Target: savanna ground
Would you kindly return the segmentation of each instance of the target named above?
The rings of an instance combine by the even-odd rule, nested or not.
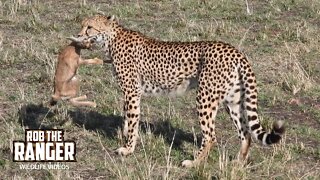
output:
[[[96,0],[92,1],[60,0],[0,0],[0,144],[0,179],[18,178],[53,179],[279,179],[320,179],[320,39],[320,0],[250,0],[246,1],[218,0],[194,1],[190,0],[158,1],[108,1]],[[125,158],[119,157],[112,152],[124,143],[119,131],[122,121],[122,97],[111,71],[111,65],[81,67],[79,73],[82,78],[81,94],[86,94],[98,103],[98,108],[75,108],[61,102],[54,110],[40,104],[49,100],[53,90],[53,78],[58,52],[68,41],[64,38],[76,34],[80,29],[80,22],[85,17],[96,13],[113,14],[127,27],[159,39],[170,41],[220,40],[233,44],[248,56],[256,74],[259,88],[259,112],[262,123],[269,128],[276,119],[285,119],[287,130],[281,144],[271,147],[263,147],[254,142],[249,163],[243,167],[234,161],[240,145],[234,126],[224,111],[220,109],[216,120],[218,143],[212,150],[206,163],[198,168],[185,169],[180,166],[182,160],[191,158],[199,143],[200,132],[195,107],[195,90],[179,97],[145,97],[142,103],[142,116],[140,130],[140,141],[134,154]],[[63,128],[67,139],[77,142],[77,163],[66,163],[70,170],[19,170],[19,163],[12,162],[12,140],[24,140],[24,130],[28,128]],[[96,51],[83,51],[83,57],[104,57],[103,53]]]

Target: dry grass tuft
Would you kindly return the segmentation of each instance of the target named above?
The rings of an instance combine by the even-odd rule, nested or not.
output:
[[[305,69],[300,62],[297,57],[297,51],[300,51],[300,48],[288,47],[290,46],[286,43],[285,42],[285,46],[287,50],[288,56],[280,57],[278,58],[282,60],[279,68],[280,76],[283,82],[282,84],[284,89],[290,91],[294,95],[301,91],[306,91],[312,88],[313,87],[315,82],[312,79],[312,78]]]

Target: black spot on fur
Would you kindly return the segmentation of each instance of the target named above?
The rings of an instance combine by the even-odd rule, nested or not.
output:
[[[260,128],[260,124],[255,124],[251,127],[251,131],[255,131],[256,129]]]

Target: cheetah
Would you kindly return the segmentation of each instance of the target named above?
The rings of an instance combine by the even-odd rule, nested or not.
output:
[[[80,57],[80,53],[81,49],[87,49],[91,47],[91,43],[87,41],[80,39],[73,38],[69,38],[72,42],[64,48],[61,52],[58,57],[58,61],[55,74],[54,87],[54,93],[52,96],[49,104],[52,106],[56,104],[58,100],[63,99],[67,99],[72,105],[77,106],[83,106],[96,107],[96,102],[84,101],[88,97],[85,95],[77,97],[76,96],[79,90],[79,80],[77,76],[77,71],[80,65],[85,64],[103,64],[103,61],[97,58],[91,59],[85,59],[85,60]]]
[[[121,25],[113,16],[97,15],[84,19],[82,23],[82,29],[77,36],[80,38],[86,37],[90,42],[102,45],[104,51],[111,56],[117,82],[124,95],[124,116],[123,133],[126,138],[126,144],[115,151],[123,156],[133,153],[137,142],[140,113],[140,102],[142,95],[151,94],[166,94],[178,91],[181,92],[187,90],[196,80],[197,84],[196,107],[202,134],[202,140],[200,148],[195,155],[194,160],[184,160],[181,166],[188,167],[195,166],[206,159],[212,146],[217,142],[215,132],[215,119],[219,105],[224,105],[238,131],[238,135],[241,142],[240,150],[238,156],[239,160],[247,160],[252,137],[264,145],[270,145],[279,142],[284,131],[284,123],[280,120],[274,122],[272,130],[268,131],[263,128],[260,123],[257,112],[257,88],[255,75],[245,55],[235,48],[227,43],[215,41],[183,42],[168,42],[159,40],[146,36],[141,33],[127,29]]]

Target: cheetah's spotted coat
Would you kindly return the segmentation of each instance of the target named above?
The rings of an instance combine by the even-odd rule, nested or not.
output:
[[[81,37],[85,36],[93,43],[102,44],[104,50],[108,56],[112,58],[116,76],[120,87],[123,92],[125,101],[124,106],[125,115],[124,128],[123,128],[127,141],[125,145],[117,150],[118,154],[127,155],[133,152],[135,147],[138,135],[138,126],[140,115],[140,99],[143,94],[160,94],[171,93],[176,91],[181,92],[185,91],[191,85],[193,80],[196,80],[198,87],[196,101],[198,115],[203,137],[200,149],[195,156],[195,160],[186,160],[181,165],[190,167],[196,165],[201,161],[206,158],[212,145],[216,142],[215,129],[215,118],[219,105],[223,104],[226,108],[237,129],[241,144],[239,155],[239,159],[246,159],[247,157],[252,136],[265,145],[276,143],[281,139],[281,134],[284,132],[283,123],[280,121],[275,122],[273,129],[269,132],[264,129],[260,124],[257,112],[257,89],[255,76],[249,63],[245,56],[231,45],[221,42],[208,41],[194,42],[166,42],[147,37],[140,33],[124,28],[112,17],[106,17],[101,15],[97,15],[86,19],[82,23],[82,29],[78,36]]]

